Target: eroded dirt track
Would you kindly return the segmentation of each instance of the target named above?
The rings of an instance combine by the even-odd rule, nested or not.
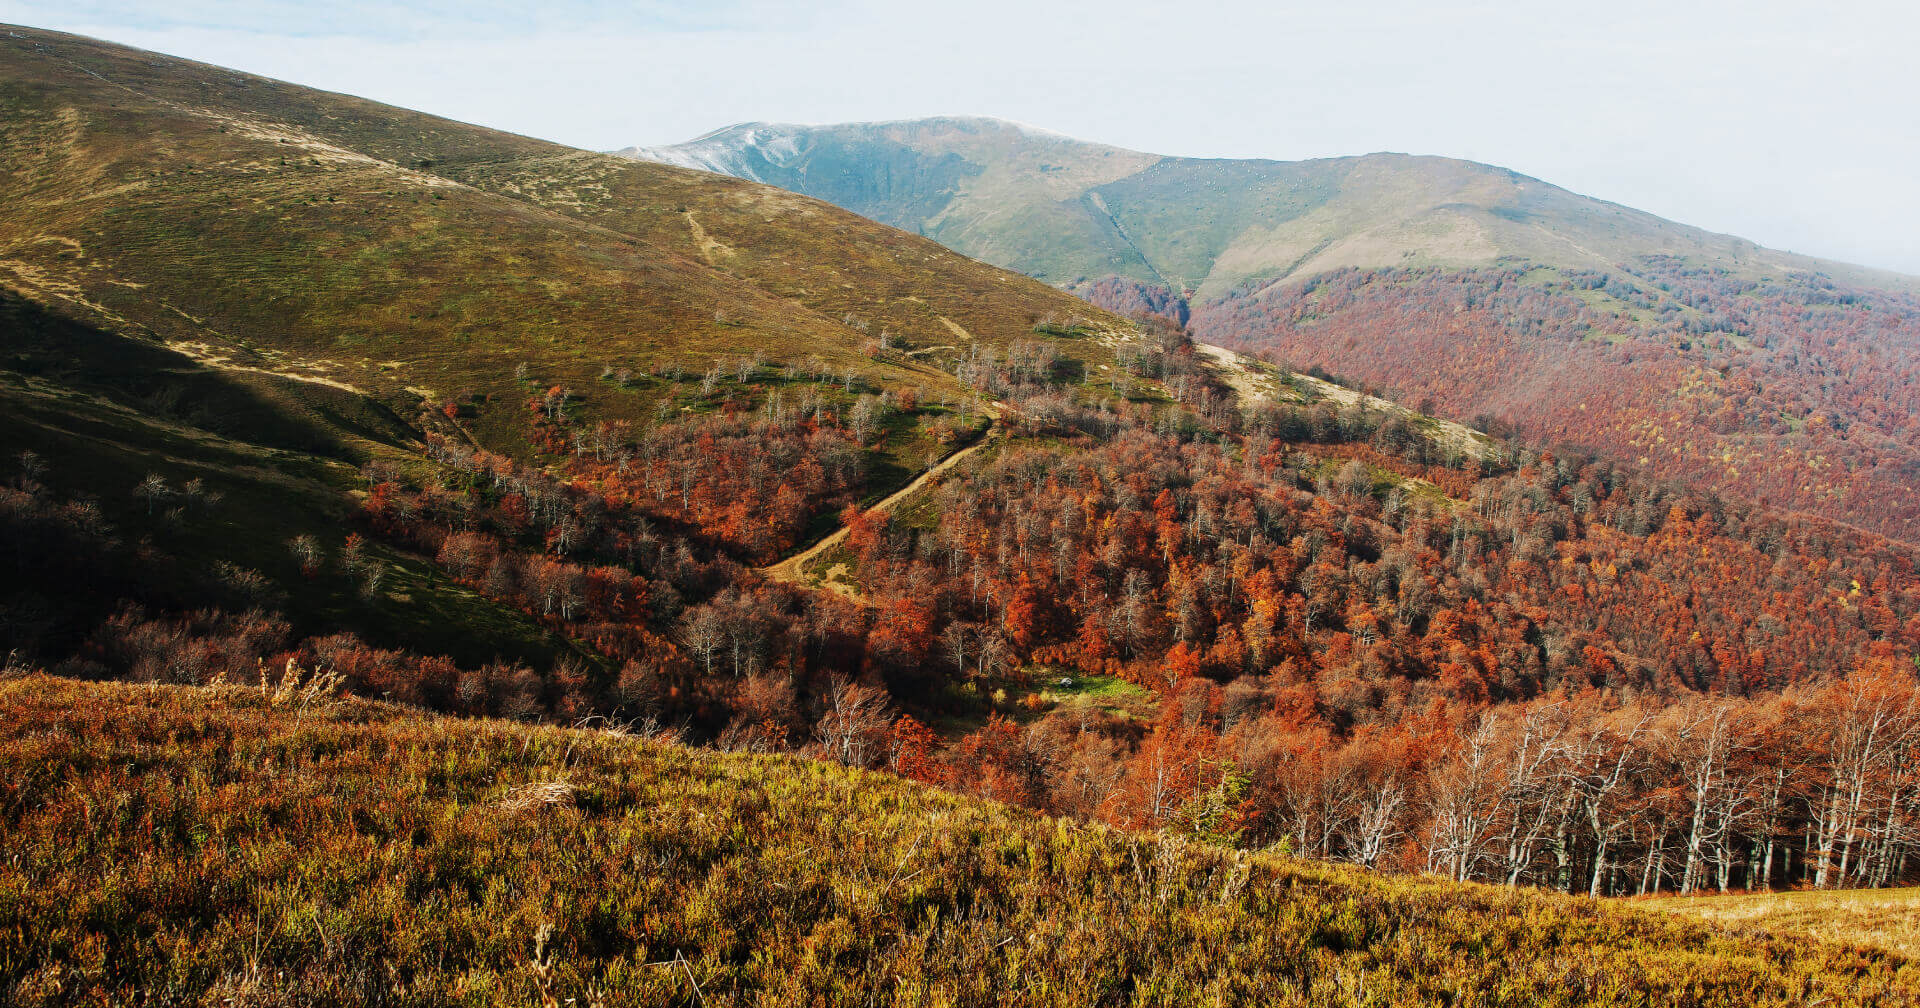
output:
[[[905,500],[925,488],[959,463],[983,450],[999,438],[1002,431],[1000,421],[996,418],[985,434],[976,441],[949,454],[903,487],[874,504],[867,510],[889,512]],[[843,527],[824,537],[806,549],[769,566],[761,568],[761,572],[771,578],[792,583],[806,582],[805,569],[809,564],[845,539],[848,530]],[[831,577],[822,585],[847,597],[862,601],[862,596],[850,585]]]

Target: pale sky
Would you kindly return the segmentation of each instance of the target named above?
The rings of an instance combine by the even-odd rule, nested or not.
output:
[[[1605,4],[1315,0],[1311,3],[990,0],[934,5],[901,0],[828,0],[779,5],[756,0],[507,3],[479,0],[403,4],[274,0],[0,0],[0,21],[77,32],[592,149],[676,142],[741,120],[832,122],[975,113],[1010,118],[1091,140],[1165,154],[1293,159],[1388,150],[1459,157],[1500,165],[1583,193],[1780,248],[1920,275],[1920,6],[1902,2],[1619,0]]]

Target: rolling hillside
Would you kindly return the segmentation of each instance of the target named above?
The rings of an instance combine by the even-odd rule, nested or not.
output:
[[[1075,291],[1116,313],[1156,313],[1190,325],[1196,338],[1269,358],[1292,369],[1315,368],[1453,419],[1516,433],[1537,446],[1598,451],[1697,487],[1920,542],[1920,501],[1908,490],[1920,476],[1920,290],[1914,278],[1783,253],[1584,196],[1500,168],[1439,158],[1384,154],[1301,162],[1168,158],[1109,148],[993,119],[941,119],[812,127],[748,124],[674,147],[630,149],[626,154],[753,178],[821,197]]]
[[[1741,933],[1594,902],[1422,879],[1401,880],[1053,820],[878,775],[796,758],[709,754],[624,734],[433,718],[312,691],[127,687],[10,675],[0,688],[0,920],[0,998],[22,1007],[133,1001],[163,993],[176,1003],[731,1005],[898,1004],[1007,1005],[1909,1005],[1920,1002],[1920,976],[1905,958],[1869,949]]]
[[[225,371],[272,374],[370,396],[406,413],[421,400],[478,402],[482,440],[511,447],[515,366],[530,361],[544,377],[587,385],[606,367],[674,360],[702,370],[718,355],[763,352],[778,361],[820,355],[831,366],[950,389],[938,362],[974,341],[1001,348],[1048,317],[1114,321],[1057,291],[963,258],[935,244],[773,188],[580,151],[92,40],[11,26],[0,36],[0,284],[119,335],[159,342]],[[890,364],[874,364],[862,346],[884,329],[900,348],[944,348]],[[611,415],[644,415],[650,396],[609,396],[595,406]]]
[[[545,665],[570,649],[548,628],[453,584],[423,556],[369,545],[374,562],[352,575],[310,561],[346,548],[373,472],[431,472],[427,441],[484,449],[527,462],[565,448],[529,425],[529,402],[587,427],[687,417],[677,436],[698,440],[697,424],[790,395],[791,424],[849,415],[861,400],[904,394],[929,405],[901,411],[861,446],[837,498],[796,503],[789,526],[826,521],[839,505],[903,485],[939,445],[929,424],[978,394],[953,377],[961,358],[1063,339],[1080,368],[1107,362],[1133,327],[1071,296],[841,210],[762,185],[594,154],[108,43],[24,27],[0,27],[0,446],[24,522],[51,501],[88,511],[75,532],[102,555],[100,571],[47,555],[60,590],[24,579],[0,591],[8,647],[69,651],[122,598],[174,612],[207,607],[284,609],[303,633],[350,628],[386,645],[418,647],[475,664],[502,657]],[[287,542],[303,535],[318,541],[298,561]]]
[[[399,1005],[1915,1005],[1920,991],[1896,904],[1860,904],[1848,930],[1808,934],[1789,912],[1773,934],[1570,896],[1913,884],[1917,844],[1903,817],[1920,793],[1920,552],[1905,542],[1660,480],[1671,471],[1896,530],[1912,518],[1914,300],[1812,274],[1753,279],[1786,261],[1620,211],[1614,226],[1567,194],[1473,166],[1411,162],[1450,202],[1378,165],[1244,166],[1244,178],[976,120],[902,128],[892,153],[754,133],[760,176],[794,165],[845,202],[999,260],[1027,248],[1084,259],[1087,301],[833,205],[750,180],[576,150],[87,39],[0,27],[0,571],[0,1004]],[[1546,239],[1574,232],[1604,260],[1608,226],[1691,257],[1578,262]],[[1190,322],[1269,359],[1197,342],[1174,315],[1212,284]],[[1589,439],[1637,461],[1507,435],[1566,442],[1590,404]],[[1291,255],[1275,283],[1226,280]],[[1198,190],[1211,201],[1189,218],[1164,196]],[[928,156],[914,129],[969,148]],[[1239,227],[1280,206],[1269,233]]]
[[[805,126],[757,123],[737,125],[676,146],[626,148],[627,157],[698,168],[778,185],[933,238],[959,251],[1063,286],[1113,276],[1166,287],[1199,301],[1217,297],[1245,282],[1303,278],[1341,267],[1476,266],[1511,257],[1572,269],[1602,269],[1642,255],[1672,255],[1757,276],[1816,269],[1854,281],[1911,284],[1911,279],[1774,251],[1571,192],[1502,168],[1452,159],[1384,153],[1298,162],[1170,157],[1119,149],[990,118],[937,118],[895,122]]]

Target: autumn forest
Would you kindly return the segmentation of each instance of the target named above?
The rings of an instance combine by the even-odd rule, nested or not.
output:
[[[293,665],[332,669],[356,692],[471,716],[641,722],[720,749],[802,752],[1048,812],[1363,865],[1599,895],[1798,885],[1885,885],[1912,879],[1920,710],[1912,657],[1920,646],[1913,547],[1814,518],[1778,516],[1572,449],[1448,444],[1414,418],[1325,402],[1237,406],[1179,328],[1161,322],[1157,345],[1130,358],[1101,401],[1076,400],[1047,344],[968,356],[956,370],[999,414],[747,358],[676,379],[711,411],[639,427],[578,419],[585,394],[524,376],[526,434],[551,462],[534,466],[469,445],[453,406],[430,412],[428,467],[367,466],[357,528],[334,548],[305,533],[285,545],[305,577],[331,571],[373,592],[384,573],[374,545],[431,558],[447,577],[531,617],[579,649],[544,668],[509,662],[464,667],[446,658],[370,646],[352,635],[301,637],[273,610],[273,589],[225,611],[166,612],[131,600],[89,632],[61,667],[76,675],[185,683],[250,680]],[[163,481],[134,487],[133,527],[111,528],[88,502],[59,500],[46,484],[59,461],[26,456],[5,496],[14,566],[58,578],[78,554],[105,569],[145,521],[218,505]],[[910,427],[938,453],[993,436],[992,454],[893,511],[863,510],[870,447]],[[793,584],[760,569],[837,524],[830,585]]]
[[[1180,1005],[1920,1005],[1920,288],[1909,278],[1758,247],[1468,161],[1386,154],[1296,162],[1160,157],[980,117],[808,127],[747,123],[683,145],[600,153],[56,31],[0,25],[0,1003],[43,1006]]]

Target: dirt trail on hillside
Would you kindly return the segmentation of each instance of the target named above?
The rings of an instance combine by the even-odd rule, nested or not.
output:
[[[999,438],[1003,430],[997,415],[985,434],[977,441],[949,454],[899,490],[887,496],[866,510],[889,512],[906,499],[923,489],[962,461],[983,450]],[[844,540],[848,530],[842,527],[803,551],[766,567],[760,568],[760,572],[773,579],[798,584],[805,583],[804,569],[811,562]],[[865,601],[858,591],[833,576],[844,572],[844,565],[837,565],[821,585],[855,601]]]

